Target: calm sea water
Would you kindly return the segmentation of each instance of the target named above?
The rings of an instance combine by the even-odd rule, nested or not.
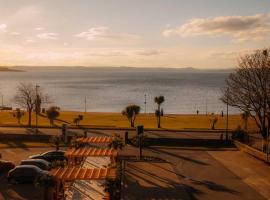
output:
[[[143,112],[145,112],[145,106],[144,102],[146,96],[146,113],[154,112],[156,106],[153,100],[155,96],[162,95],[166,97],[163,106],[165,113],[178,113],[193,114],[198,110],[202,113],[209,112],[219,113],[226,110],[226,106],[219,99],[221,95],[221,91],[230,72],[228,71],[199,71],[187,70],[165,69],[148,69],[126,68],[60,68],[54,69],[44,68],[40,69],[28,68],[23,72],[0,72],[0,90],[4,97],[4,104],[7,105],[17,106],[11,101],[16,92],[16,86],[21,82],[29,82],[40,85],[44,91],[50,95],[55,105],[59,106],[62,110],[69,110],[84,111],[85,96],[87,100],[87,111],[98,112],[120,112],[127,104],[137,104],[141,106]],[[238,111],[231,108],[230,107],[230,113],[234,113]]]

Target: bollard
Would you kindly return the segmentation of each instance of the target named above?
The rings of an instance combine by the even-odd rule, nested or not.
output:
[[[128,131],[126,131],[125,134],[125,144],[128,144]]]

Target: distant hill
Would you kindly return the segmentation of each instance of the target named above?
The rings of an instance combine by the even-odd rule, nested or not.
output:
[[[10,68],[4,67],[0,67],[0,72],[23,72],[23,70],[12,69]]]
[[[77,70],[90,70],[111,71],[120,70],[127,71],[131,71],[138,72],[142,71],[146,72],[157,71],[162,72],[173,71],[185,73],[230,73],[234,72],[235,68],[226,68],[218,69],[220,68],[205,69],[189,67],[178,68],[164,67],[143,67],[123,66],[114,67],[106,66],[88,66],[90,67],[84,66],[67,66],[69,67],[63,66],[37,66],[39,67],[31,66],[16,66],[16,68],[14,69],[3,67],[2,66],[2,70],[0,66],[0,71],[20,71],[35,70],[64,70],[68,69]]]

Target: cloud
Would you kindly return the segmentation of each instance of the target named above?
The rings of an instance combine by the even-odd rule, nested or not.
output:
[[[58,38],[58,34],[56,33],[40,33],[42,34],[37,34],[37,36],[39,39],[52,40],[57,40]]]
[[[127,41],[132,41],[140,39],[140,37],[136,35],[123,33],[115,33],[108,27],[100,26],[102,27],[95,27],[91,28],[84,32],[79,33],[75,35],[77,37],[86,39],[90,41],[94,41],[96,40],[101,41],[99,40],[114,41],[118,41],[123,40]]]
[[[13,15],[9,18],[9,22],[13,24],[24,23],[32,21],[35,21],[40,13],[41,13],[41,11],[40,7],[33,5],[27,5],[22,7],[21,7],[15,11]]]
[[[36,41],[32,39],[26,39],[25,42],[28,43],[35,43]]]
[[[33,29],[36,31],[41,31],[45,29],[46,28],[41,27],[37,27]]]
[[[140,50],[135,52],[136,55],[143,56],[150,56],[159,55],[163,52],[156,50],[151,49],[149,50]]]
[[[6,32],[7,30],[7,25],[5,24],[0,24],[0,32]]]
[[[202,36],[202,35],[211,36],[218,36],[227,35],[233,38],[233,40],[238,42],[252,40],[256,40],[254,41],[265,39],[270,33],[270,14],[256,14],[258,15],[246,16],[224,16],[212,18],[200,18],[192,19],[179,27],[173,28],[168,28],[163,31],[163,36],[168,37],[176,35],[183,37]]]
[[[9,34],[14,36],[18,36],[22,34],[18,32],[17,32],[10,32]]]

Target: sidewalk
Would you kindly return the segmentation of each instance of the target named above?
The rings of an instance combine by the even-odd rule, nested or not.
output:
[[[243,152],[239,151],[229,151],[231,152],[224,151],[216,152],[210,151],[212,152],[208,152],[213,158],[217,160],[221,163],[228,169],[237,176],[242,179],[243,183],[244,182],[253,188],[257,191],[263,196],[267,199],[270,200],[270,166],[263,162]]]

